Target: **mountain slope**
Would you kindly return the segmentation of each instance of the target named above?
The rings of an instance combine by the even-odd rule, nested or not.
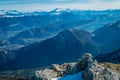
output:
[[[79,58],[83,53],[88,52],[93,53],[93,55],[97,55],[99,52],[98,53],[98,48],[96,44],[95,44],[91,38],[92,38],[92,35],[89,33],[85,31],[81,30],[70,29],[59,33],[58,35],[52,38],[46,40],[39,43],[35,43],[29,46],[23,48],[17,51],[15,51],[19,54],[21,54],[21,56],[19,56],[14,59],[3,65],[2,65],[0,69],[4,70],[5,69],[14,69],[25,68],[29,68],[40,67],[47,66],[53,63],[61,63],[71,61],[73,61]]]
[[[112,24],[105,25],[105,26],[100,28],[97,30],[93,32],[95,34],[94,41],[98,43],[99,44],[101,48],[101,52],[106,53],[106,52],[110,52],[120,48],[120,35],[119,37],[120,31],[120,20]]]
[[[18,34],[12,38],[8,40],[13,44],[19,44],[28,45],[35,42],[40,41],[43,39],[46,39],[54,34],[52,33],[55,33],[55,30],[57,32],[54,27],[53,29],[51,26],[51,29],[49,29],[50,27],[46,28],[42,27],[44,28],[40,27],[42,28],[35,28],[27,30],[24,31]]]
[[[101,55],[96,56],[96,59],[100,62],[109,62],[116,63],[120,63],[120,49],[117,50],[109,53],[103,54],[99,54]]]

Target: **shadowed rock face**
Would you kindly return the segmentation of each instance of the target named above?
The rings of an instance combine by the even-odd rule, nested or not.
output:
[[[92,55],[88,53],[85,53],[82,57],[79,62],[71,63],[67,63],[60,65],[55,64],[50,67],[47,69],[40,70],[36,71],[35,75],[34,80],[54,80],[52,79],[58,80],[62,80],[62,79],[64,80],[66,76],[71,75],[72,77],[72,79],[69,78],[70,80],[75,80],[73,79],[75,75],[75,79],[76,77],[80,77],[81,75],[78,74],[81,73],[82,73],[82,78],[82,80],[120,80],[120,75],[119,75],[115,72],[108,68],[103,67],[101,64],[97,63],[97,61],[92,59]],[[68,80],[67,77],[66,80]],[[81,79],[77,78],[80,80],[81,80]],[[57,78],[58,77],[60,78]]]

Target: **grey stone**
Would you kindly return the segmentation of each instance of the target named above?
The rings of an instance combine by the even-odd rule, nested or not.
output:
[[[61,77],[67,76],[67,75],[79,73],[81,71],[83,72],[82,75],[83,80],[120,80],[120,75],[119,75],[115,72],[110,69],[103,67],[104,66],[100,64],[95,60],[93,60],[93,56],[89,53],[85,53],[79,61],[80,62],[70,63],[65,63],[61,65],[55,64],[53,64],[50,68],[42,70],[40,70],[36,71],[35,76],[35,80],[51,80],[52,78]]]

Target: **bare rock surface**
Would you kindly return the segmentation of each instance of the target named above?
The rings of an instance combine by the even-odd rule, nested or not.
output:
[[[61,65],[55,64],[54,64],[47,69],[40,70],[36,71],[35,76],[35,78],[33,79],[38,80],[62,80],[62,78],[64,78],[63,80],[75,80],[73,79],[76,74],[78,78],[79,76],[77,75],[80,73],[82,73],[82,79],[83,80],[120,80],[120,75],[112,70],[103,66],[97,62],[97,61],[93,59],[93,56],[89,53],[85,53],[78,62],[70,63],[65,63]],[[67,79],[66,75],[67,76],[70,75],[72,76],[72,79]],[[81,80],[81,79],[77,78],[77,80]]]

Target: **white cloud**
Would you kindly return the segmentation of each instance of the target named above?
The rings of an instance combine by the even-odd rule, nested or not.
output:
[[[103,0],[105,1],[101,0],[88,0],[91,2],[82,3],[84,2],[78,2],[70,3],[66,3],[62,2],[64,3],[49,4],[48,3],[44,4],[37,3],[27,4],[21,4],[7,5],[2,5],[4,6],[1,5],[0,9],[15,9],[24,11],[28,11],[41,10],[50,10],[56,8],[64,8],[79,9],[88,9],[86,10],[90,9],[94,10],[93,9],[97,10],[108,9],[120,9],[120,1],[119,0],[115,0],[115,1],[110,0],[110,2],[107,1],[109,0]],[[57,1],[69,1],[67,0],[54,0]]]
[[[52,0],[53,1],[57,1],[64,2],[65,1],[65,2],[70,0]]]

